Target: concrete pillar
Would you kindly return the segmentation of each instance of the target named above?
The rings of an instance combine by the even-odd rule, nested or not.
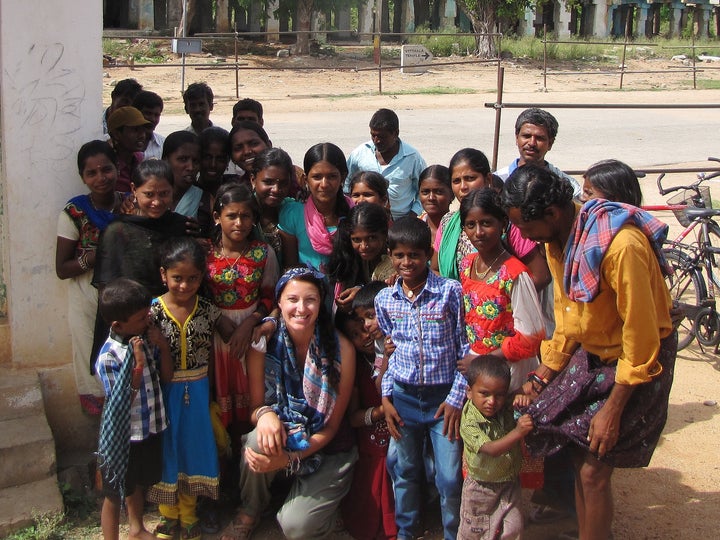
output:
[[[457,5],[455,0],[442,0],[440,8],[440,29],[449,29],[455,27],[455,21],[457,14]]]
[[[402,0],[402,32],[410,33],[414,32],[415,28],[415,19],[414,0]]]
[[[155,26],[154,17],[154,0],[139,0],[139,8],[138,13],[139,17],[138,24],[138,29],[140,30],[153,31]]]
[[[70,10],[64,0],[23,0],[23,2],[0,2],[0,74],[0,137],[2,141],[0,175],[0,225],[2,237],[0,250],[0,361],[4,366],[60,369],[67,374],[68,385],[53,380],[51,392],[65,396],[80,416],[72,375],[70,334],[67,322],[67,297],[65,284],[56,278],[54,262],[57,216],[69,198],[88,191],[79,178],[76,163],[77,151],[84,142],[101,137],[102,91],[102,3],[95,0],[76,0]],[[57,441],[59,446],[72,446],[72,441]],[[75,418],[62,418],[65,425],[73,424]],[[54,432],[63,426],[50,425]]]
[[[571,14],[566,8],[564,0],[560,0],[555,2],[554,3],[555,8],[554,17],[557,34],[559,38],[570,36],[570,26]]]
[[[695,21],[697,28],[697,38],[703,39],[708,37],[708,22],[710,18],[710,11],[712,8],[712,6],[702,6],[698,5],[695,9]]]
[[[231,31],[230,19],[229,12],[229,5],[228,0],[217,0],[216,8],[215,27],[215,31],[219,33],[227,33]]]
[[[592,35],[596,37],[608,37],[608,24],[610,15],[607,2],[606,0],[596,0],[593,6],[594,8],[594,14],[592,27]]]
[[[535,36],[535,28],[534,24],[535,20],[535,11],[529,7],[525,7],[524,16],[520,22],[520,26],[519,33],[522,35],[531,36]]]
[[[266,12],[266,32],[280,32],[280,21],[275,18],[274,12],[279,6],[279,0],[268,0]],[[277,34],[268,34],[266,37],[266,41],[271,42],[279,41],[281,35]]]
[[[344,6],[337,9],[335,16],[335,25],[338,31],[340,31],[336,36],[341,39],[345,39],[350,38],[351,34],[351,30],[350,26],[351,22],[350,14],[350,10],[348,6]]]
[[[649,35],[648,28],[648,6],[642,4],[637,7],[636,13],[635,24],[635,35],[638,37],[646,37]]]
[[[249,32],[257,32],[261,31],[260,5],[257,3],[251,3],[249,9]]]
[[[139,28],[139,0],[128,0],[128,28],[133,29]]]
[[[361,43],[372,43],[373,21],[374,13],[373,9],[375,5],[374,0],[367,0],[367,2],[358,6],[358,32],[361,34],[360,39]]]

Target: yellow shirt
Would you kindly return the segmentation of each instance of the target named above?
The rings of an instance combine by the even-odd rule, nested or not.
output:
[[[605,363],[613,363],[617,358],[616,383],[634,385],[647,382],[663,370],[657,361],[661,340],[672,332],[672,322],[670,316],[671,299],[654,252],[646,236],[634,225],[624,225],[612,241],[601,263],[600,292],[591,303],[569,301],[563,286],[564,256],[560,244],[556,242],[546,244],[548,265],[554,280],[554,308],[556,328],[552,338],[541,343],[542,363],[556,371],[562,370],[580,344],[587,351],[596,355]]]

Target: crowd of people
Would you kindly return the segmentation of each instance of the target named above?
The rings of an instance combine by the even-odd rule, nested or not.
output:
[[[197,540],[222,529],[221,540],[247,540],[272,504],[283,533],[289,539],[330,538],[344,530],[356,539],[411,539],[421,534],[424,511],[439,507],[444,539],[519,538],[529,513],[521,505],[521,471],[546,461],[532,517],[550,513],[577,517],[576,537],[583,540],[610,539],[613,511],[611,477],[615,467],[646,467],[665,423],[677,344],[661,246],[668,227],[640,209],[640,187],[632,168],[609,159],[589,167],[582,186],[545,159],[558,134],[557,120],[544,109],[523,110],[514,126],[519,156],[506,168],[493,172],[482,150],[461,148],[444,164],[427,165],[418,150],[399,138],[399,117],[389,109],[379,109],[369,121],[370,139],[347,155],[330,141],[311,145],[298,167],[264,130],[263,105],[249,97],[234,105],[230,133],[210,121],[214,97],[207,83],[192,83],[182,96],[191,125],[164,138],[155,132],[164,105],[161,98],[131,79],[118,82],[102,121],[108,139],[87,142],[78,150],[78,173],[89,191],[70,200],[58,217],[56,275],[70,281],[69,310],[75,375],[81,405],[88,414],[101,416],[98,455],[104,499],[101,520],[104,539],[118,539],[121,507],[126,506],[131,539]],[[158,502],[161,520],[152,533],[144,527],[144,501]]]

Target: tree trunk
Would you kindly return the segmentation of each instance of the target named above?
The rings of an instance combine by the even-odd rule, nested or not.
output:
[[[464,0],[458,0],[457,4],[469,18],[473,27],[473,32],[485,35],[475,36],[476,49],[476,53],[478,57],[488,59],[497,57],[498,53],[494,36],[488,34],[494,33],[497,25],[496,5],[490,0],[479,0],[474,10],[469,9]]]
[[[296,48],[296,55],[309,55],[309,32],[311,29],[311,19],[313,8],[313,0],[298,0],[297,9],[297,19],[298,21],[297,28],[301,33],[297,33]]]

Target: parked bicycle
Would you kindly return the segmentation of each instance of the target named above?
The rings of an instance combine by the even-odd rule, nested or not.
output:
[[[683,317],[678,328],[679,335],[678,350],[685,349],[695,337],[701,345],[717,347],[720,342],[720,317],[716,309],[715,290],[720,290],[720,270],[718,263],[720,256],[720,226],[714,219],[720,215],[720,210],[713,209],[709,188],[701,184],[720,175],[720,171],[710,174],[698,173],[698,179],[694,184],[662,188],[663,173],[657,178],[657,186],[661,195],[677,193],[667,201],[668,205],[643,207],[649,210],[672,210],[677,220],[685,228],[676,238],[667,240],[663,250],[673,270],[667,281],[674,304],[681,309]],[[720,162],[718,158],[708,159]]]

